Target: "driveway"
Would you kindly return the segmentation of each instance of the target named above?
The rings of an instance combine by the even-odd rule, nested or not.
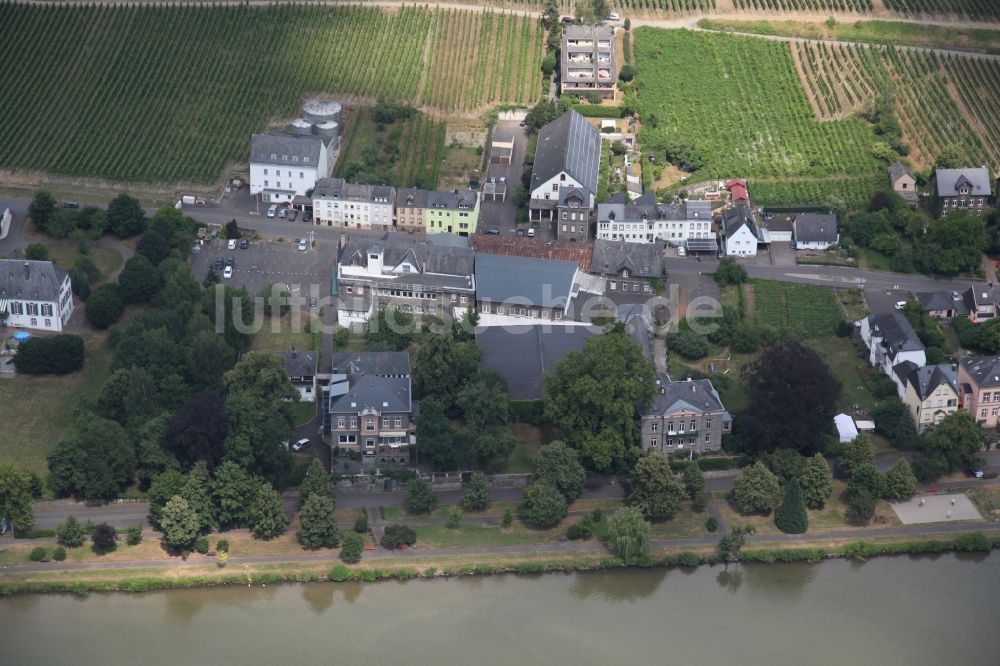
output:
[[[515,191],[521,184],[521,177],[525,157],[527,140],[527,130],[516,120],[498,121],[494,131],[494,137],[498,134],[514,133],[514,146],[510,165],[489,164],[486,176],[486,183],[495,178],[498,183],[505,177],[507,188],[507,196],[503,202],[482,200],[479,225],[480,233],[490,228],[498,229],[502,233],[512,233],[516,226],[516,202]],[[482,187],[480,193],[482,197]]]

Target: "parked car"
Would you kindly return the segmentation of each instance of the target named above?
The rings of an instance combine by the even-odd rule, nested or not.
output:
[[[295,451],[300,451],[310,447],[311,443],[309,439],[305,438],[297,441],[291,448]]]
[[[562,23],[566,24],[570,24],[574,23],[574,18],[570,16],[563,16],[561,19]]]
[[[194,244],[191,250],[191,254],[195,256],[200,254],[202,250],[202,249],[201,245],[196,243],[197,244]]]
[[[307,241],[304,239],[300,239],[298,242],[298,251],[306,251],[307,247]]]
[[[249,243],[248,239],[240,239],[239,244],[240,249],[248,249],[249,245]]]
[[[62,207],[70,209],[76,209],[80,207],[79,202],[75,201],[66,201],[62,203]]]
[[[236,249],[237,245],[237,239],[228,239],[227,249],[232,250]]]
[[[226,266],[223,273],[223,278],[226,279],[231,279],[233,275],[233,267],[231,266]]]
[[[530,238],[534,238],[535,234],[535,229],[530,227],[527,231],[527,237]]]
[[[686,249],[683,247],[678,247],[677,250],[677,256],[682,257],[686,256]]]
[[[235,265],[235,259],[233,256],[229,256],[226,260],[226,265],[231,267]]]
[[[488,235],[499,235],[500,233],[498,229],[494,228],[488,228],[485,233]]]
[[[616,12],[610,12],[607,16],[607,20],[612,21],[616,21],[620,20],[620,15]]]
[[[310,297],[309,300],[309,305],[311,308],[315,308],[317,306],[318,300],[316,297]]]
[[[312,221],[312,214],[309,212],[304,212],[302,221],[306,223],[308,223]]]
[[[278,217],[283,219],[287,218],[288,212],[287,208],[281,207],[278,211]]]
[[[287,217],[289,221],[295,221],[298,215],[298,211],[296,210],[292,210],[288,213]]]
[[[277,205],[272,204],[268,209],[267,212],[267,217],[269,218],[273,218],[276,216],[278,208]]]
[[[216,270],[221,270],[224,266],[224,261],[221,257],[217,257],[215,260],[214,266]]]
[[[902,310],[904,309],[906,305],[906,301],[897,301],[894,306],[896,310]]]

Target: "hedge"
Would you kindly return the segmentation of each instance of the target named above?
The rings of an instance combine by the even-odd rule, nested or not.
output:
[[[509,404],[509,421],[517,423],[528,423],[534,425],[539,425],[544,421],[543,402],[540,398],[536,400],[531,400],[511,401]]]
[[[35,336],[19,345],[14,361],[17,372],[25,374],[66,374],[81,369],[84,361],[84,342],[81,336],[69,334],[60,334],[55,336],[45,337]]]
[[[676,472],[681,472],[696,462],[702,471],[719,471],[724,470],[739,469],[749,464],[749,460],[744,456],[732,456],[730,457],[711,457],[697,458],[693,460],[681,459],[683,460],[670,460],[671,469]]]
[[[625,117],[624,109],[620,107],[615,107],[600,105],[574,105],[570,108],[585,117],[600,118],[621,118]]]

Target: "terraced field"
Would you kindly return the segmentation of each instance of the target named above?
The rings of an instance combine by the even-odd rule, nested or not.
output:
[[[274,121],[293,117],[304,94],[329,93],[368,99],[382,98],[420,104],[432,112],[476,115],[497,102],[533,103],[541,93],[542,32],[537,20],[502,13],[434,10],[407,7],[386,11],[374,7],[245,6],[198,6],[24,5],[0,4],[0,83],[5,92],[0,133],[0,168],[45,171],[72,176],[136,182],[213,182],[229,163],[246,161],[250,135]]]

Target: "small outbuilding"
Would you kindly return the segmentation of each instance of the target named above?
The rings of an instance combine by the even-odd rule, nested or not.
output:
[[[834,421],[838,434],[840,443],[847,443],[855,440],[858,436],[858,430],[852,417],[846,414],[841,413],[834,416]]]

